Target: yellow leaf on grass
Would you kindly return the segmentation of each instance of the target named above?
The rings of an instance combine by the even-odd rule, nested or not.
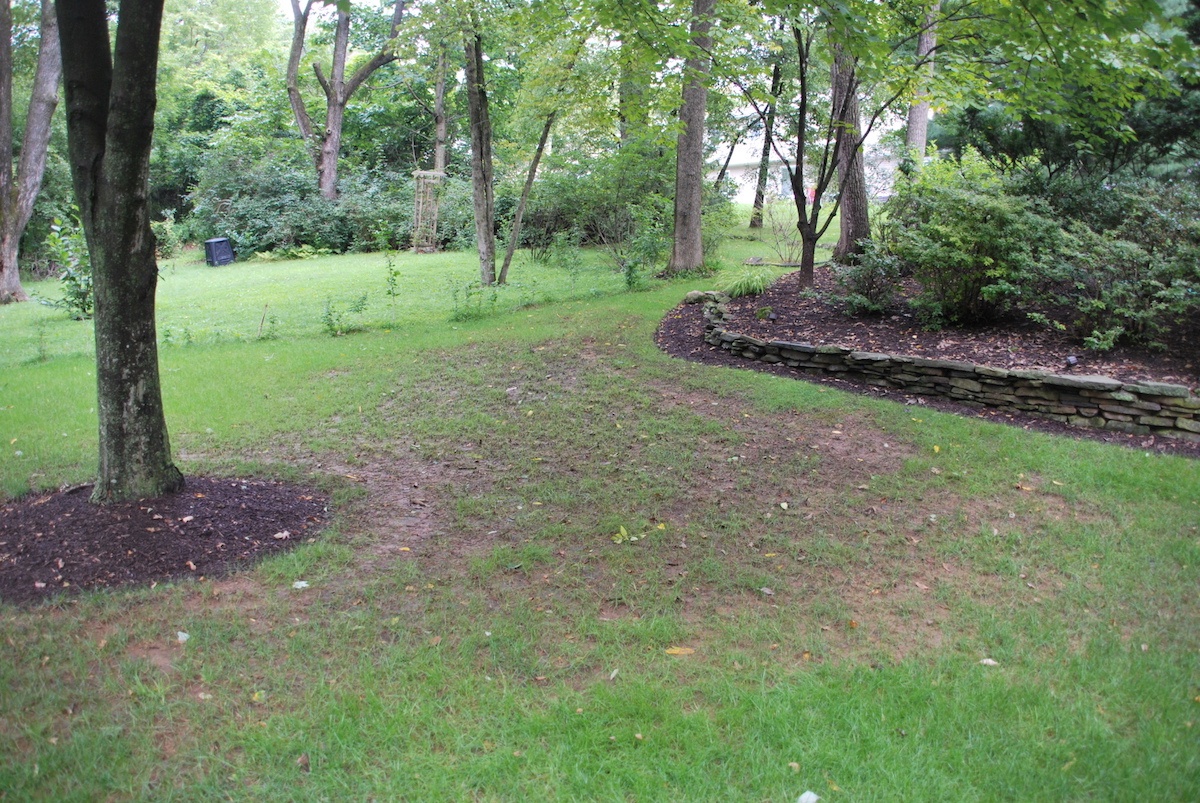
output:
[[[695,653],[695,649],[688,647],[670,647],[665,650],[666,654],[679,656],[686,655],[691,655]]]
[[[938,445],[934,445],[933,448],[934,453],[940,453],[940,446]]]

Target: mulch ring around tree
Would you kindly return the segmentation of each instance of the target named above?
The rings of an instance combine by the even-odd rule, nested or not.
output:
[[[161,498],[99,506],[90,503],[91,485],[32,495],[0,504],[0,600],[24,606],[57,596],[104,588],[141,585],[183,578],[211,579],[314,538],[326,523],[328,498],[324,494],[298,486],[259,480],[188,477],[182,492]]]

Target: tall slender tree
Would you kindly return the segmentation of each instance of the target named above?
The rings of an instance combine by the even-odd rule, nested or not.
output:
[[[496,282],[495,254],[495,210],[493,180],[492,131],[484,69],[483,44],[477,20],[472,20],[471,29],[464,33],[466,91],[471,132],[471,160],[476,241],[482,284],[491,285]]]
[[[763,140],[758,169],[749,228],[763,228],[763,213],[773,148],[777,101],[782,86],[782,67],[777,56],[773,61],[769,96],[762,122]]]
[[[105,0],[59,0],[57,7],[63,58],[70,162],[74,188],[93,268],[99,431],[99,474],[92,499],[100,503],[159,496],[182,489],[183,477],[172,461],[161,395],[155,321],[157,266],[149,213],[149,162],[153,136],[159,37],[163,0],[118,0],[115,40],[110,40],[108,8]]]
[[[60,49],[57,22],[53,0],[41,0],[39,29],[39,51],[27,113],[19,160],[14,174],[14,143],[12,82],[14,69],[12,46],[13,20],[11,0],[1,0],[0,5],[0,303],[29,300],[19,278],[19,252],[20,240],[31,217],[44,175],[51,132],[51,121],[58,102],[58,88],[61,71]]]

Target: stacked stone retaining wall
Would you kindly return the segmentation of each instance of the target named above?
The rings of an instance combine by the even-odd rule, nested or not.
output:
[[[780,364],[805,372],[826,374],[857,382],[901,390],[912,394],[944,396],[971,407],[1019,411],[1078,426],[1135,434],[1150,434],[1200,443],[1200,398],[1184,386],[1154,382],[1124,382],[1104,376],[1065,375],[1042,371],[1002,369],[965,362],[857,351],[837,346],[760,339],[725,329],[725,306],[706,293],[699,300],[705,301],[705,341],[747,359]]]

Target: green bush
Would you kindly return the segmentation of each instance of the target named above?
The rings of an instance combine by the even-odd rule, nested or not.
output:
[[[164,220],[151,222],[151,226],[156,242],[156,254],[159,259],[171,259],[177,257],[182,252],[184,244],[179,229],[175,224],[173,212],[169,212]]]
[[[650,143],[633,143],[609,153],[560,153],[548,159],[534,186],[524,218],[522,245],[535,246],[549,241],[559,232],[578,231],[580,245],[609,246],[631,234],[635,225],[629,210],[634,207],[657,207],[654,216],[658,216],[659,199],[672,197],[673,191],[673,166],[668,153]],[[643,215],[642,224],[650,221]]]
[[[331,201],[320,196],[312,163],[300,141],[247,137],[223,131],[215,135],[213,148],[206,156],[199,180],[189,199],[194,206],[188,224],[193,239],[200,240],[221,236],[229,237],[238,253],[278,252],[305,247],[330,253],[400,249],[410,245],[413,213],[413,189],[411,177],[398,173],[342,165],[338,200]]]
[[[1066,178],[1043,180],[1025,175],[1018,185],[1024,191],[1036,192],[1069,222],[1059,260],[1045,273],[1043,285],[1034,288],[1043,307],[1057,311],[1052,323],[1073,332],[1090,348],[1104,351],[1124,342],[1155,347],[1174,326],[1200,325],[1200,222],[1195,218],[1200,199],[1193,188],[1155,182],[1104,183]]]
[[[44,245],[45,249],[53,263],[60,269],[60,279],[63,285],[63,298],[49,303],[65,310],[75,321],[92,319],[94,307],[92,272],[89,252],[84,233],[77,220],[72,223],[65,223],[60,219],[54,219]]]
[[[1161,346],[1160,338],[1171,328],[1189,322],[1200,325],[1200,247],[1193,243],[1177,242],[1169,248],[1151,248],[1119,237],[1113,232],[1099,234],[1078,223],[1071,229],[1056,287],[1050,299],[1069,311],[1071,328],[1094,350],[1107,350],[1124,341],[1153,347]]]
[[[984,321],[1013,308],[1021,296],[1023,285],[1041,273],[1057,252],[1060,228],[1044,214],[1047,208],[1040,201],[1006,195],[1001,177],[978,154],[968,150],[960,161],[936,160],[896,184],[896,193],[888,202],[887,214],[895,227],[895,239],[890,250],[910,267],[923,289],[912,305],[926,325],[939,326],[945,323],[969,324]]]
[[[874,240],[861,241],[864,250],[849,263],[831,263],[839,295],[851,315],[882,314],[895,303],[902,271],[900,258],[888,252],[885,246]]]

